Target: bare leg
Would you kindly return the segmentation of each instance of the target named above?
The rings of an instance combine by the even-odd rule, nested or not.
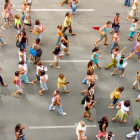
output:
[[[98,47],[98,43],[103,39],[100,39],[95,42],[95,46]]]
[[[112,120],[112,121],[116,121],[116,120],[118,117],[119,116],[115,116]]]

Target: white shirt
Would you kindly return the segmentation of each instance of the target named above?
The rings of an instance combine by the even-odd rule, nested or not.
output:
[[[124,113],[129,112],[129,107],[124,106],[124,101],[122,101],[121,104],[121,111]]]
[[[26,62],[26,52],[23,52],[23,53],[20,51],[18,52],[19,54],[19,62],[22,61],[20,54],[21,55],[23,55],[24,62]]]
[[[85,136],[86,132],[86,124],[85,127],[82,127],[80,121],[76,129],[76,133],[78,137],[80,137],[79,130],[83,130],[82,131],[81,135],[84,136]]]

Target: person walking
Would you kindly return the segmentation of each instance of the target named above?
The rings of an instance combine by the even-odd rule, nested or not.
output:
[[[20,73],[21,72],[17,71],[16,70],[15,75],[13,79],[13,84],[15,84],[17,89],[16,93],[15,91],[13,95],[17,98],[18,98],[18,94],[22,94],[23,92],[23,87],[21,86],[21,82]]]
[[[109,29],[109,28],[111,25],[111,21],[107,21],[107,22],[103,27],[99,29],[99,31],[101,35],[100,39],[98,40],[94,43],[96,47],[98,47],[98,43],[101,41],[102,41],[103,38],[105,38],[104,45],[109,45],[109,43],[107,43],[108,37],[107,36]]]
[[[79,1],[77,0],[70,0],[69,6],[71,7],[72,11],[72,15],[76,15],[76,13],[77,5]]]
[[[133,131],[130,133],[126,135],[126,139],[127,138],[129,139],[135,137],[139,131],[140,129],[140,116],[138,116],[135,121],[133,128]]]
[[[124,101],[121,101],[120,104],[120,108],[117,113],[115,117],[113,118],[112,119],[113,123],[114,122],[118,119],[116,118],[120,118],[120,122],[125,123],[128,116],[128,115],[131,116],[130,111],[129,113],[130,101],[128,100]]]
[[[137,83],[138,89],[139,91],[140,89],[140,69],[136,74],[136,79],[133,84],[132,89],[133,89],[137,88],[135,87]]]
[[[73,36],[77,34],[75,33],[73,33],[72,30],[71,24],[72,14],[68,12],[65,14],[64,27],[62,33],[63,31],[63,35],[67,29],[69,29],[69,33]]]
[[[87,140],[86,133],[86,123],[85,122],[81,120],[78,124],[76,128],[76,130],[77,140]]]
[[[14,24],[14,28],[16,29],[17,35],[21,32],[21,24],[20,15],[16,14],[14,17],[14,21],[15,19]]]
[[[99,133],[100,134],[96,135],[97,140],[102,140],[100,138],[106,135],[107,134],[106,130],[108,126],[108,116],[104,116],[99,122],[98,120],[99,128]]]
[[[62,29],[62,25],[58,25],[57,28],[58,29],[57,32],[57,39],[56,44],[57,46],[63,36]]]
[[[39,92],[41,96],[43,96],[43,92],[48,90],[47,84],[46,83],[48,80],[48,75],[45,75],[45,71],[43,69],[40,74],[40,84],[41,90]]]
[[[68,114],[67,113],[63,112],[62,105],[60,97],[60,91],[59,90],[55,90],[53,94],[52,102],[49,108],[49,111],[51,111],[55,110],[55,107],[57,107],[60,115],[64,116]]]
[[[22,130],[26,128],[20,124],[17,124],[15,127],[15,132],[16,140],[26,140],[25,135],[23,132],[24,131]]]
[[[112,24],[113,31],[110,32],[113,33],[114,33],[119,30],[120,26],[119,22],[120,14],[121,13],[116,13],[116,15],[114,19],[114,22]]]
[[[22,5],[22,16],[23,14],[22,18],[22,22],[24,22],[25,17],[26,9],[29,8],[28,4],[25,0]]]
[[[18,50],[19,58],[19,62],[23,61],[25,63],[28,65],[27,57],[25,49],[21,47],[19,51]]]
[[[117,102],[118,104],[118,101],[122,95],[123,90],[124,92],[124,87],[119,87],[115,89],[116,90],[112,92],[111,95],[112,96],[111,99],[112,100],[114,101],[107,107],[110,108],[114,108],[114,106]]]

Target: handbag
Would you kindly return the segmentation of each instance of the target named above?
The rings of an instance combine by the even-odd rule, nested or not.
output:
[[[21,44],[17,39],[16,46],[19,48],[21,48]]]
[[[102,36],[105,36],[105,32],[101,30],[99,31]]]
[[[38,36],[39,34],[39,32],[37,30],[33,29],[32,32],[34,35]]]
[[[31,45],[30,50],[30,54],[34,56],[37,56],[37,52],[34,48],[33,49]]]

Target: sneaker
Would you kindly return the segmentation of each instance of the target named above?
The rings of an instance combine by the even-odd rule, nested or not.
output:
[[[111,76],[114,76],[116,74],[112,73],[111,72]]]
[[[100,137],[99,139],[97,134],[96,136],[97,140],[101,140]]]
[[[68,114],[64,112],[62,113],[64,114],[60,114],[64,116]]]

